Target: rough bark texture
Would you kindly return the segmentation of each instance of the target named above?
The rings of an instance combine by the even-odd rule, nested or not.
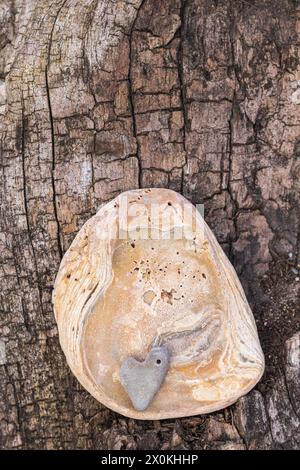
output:
[[[273,1],[269,0],[0,0],[0,58],[1,248],[0,409],[0,448],[189,449],[286,449],[299,447],[300,406],[299,385],[300,368],[299,281],[297,270],[300,254],[300,2],[296,0]],[[104,408],[84,391],[69,371],[60,348],[51,303],[52,286],[62,256],[82,224],[95,213],[100,204],[124,190],[148,186],[170,188],[180,192],[194,203],[205,203],[206,219],[236,268],[253,307],[266,359],[266,374],[255,390],[228,409],[206,416],[156,422],[140,422],[124,418]]]

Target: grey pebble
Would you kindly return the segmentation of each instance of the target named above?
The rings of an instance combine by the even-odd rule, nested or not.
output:
[[[128,394],[135,409],[139,411],[145,410],[150,404],[161,387],[169,368],[170,355],[168,350],[165,346],[152,348],[145,360],[141,363],[132,357],[125,359],[120,369],[120,376],[121,382]]]

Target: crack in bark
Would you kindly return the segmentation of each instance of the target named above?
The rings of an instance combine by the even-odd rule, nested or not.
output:
[[[24,421],[21,416],[22,412],[22,408],[18,398],[18,393],[16,389],[16,386],[14,378],[12,378],[9,372],[9,368],[7,363],[6,365],[5,363],[4,368],[6,375],[9,379],[9,384],[11,385],[15,402],[16,410],[17,421],[18,423],[21,440],[21,448],[26,448],[27,439],[26,438],[26,431],[24,428]],[[19,368],[17,365],[18,371],[19,373]]]
[[[293,412],[298,419],[299,421],[300,419],[300,417],[298,411],[297,411],[295,406],[294,401],[291,396],[285,371],[285,367],[283,366],[282,374],[285,388],[286,388],[286,392],[288,400],[289,401]]]
[[[140,5],[136,12],[135,18],[132,24],[129,36],[129,56],[128,79],[128,88],[129,102],[131,111],[133,132],[136,142],[137,150],[136,155],[138,163],[138,188],[143,188],[142,179],[142,170],[143,172],[141,157],[140,144],[137,131],[137,126],[135,112],[134,97],[134,93],[132,79],[132,65],[134,61],[132,45],[133,41],[133,35],[135,30],[135,26],[139,16],[139,14],[146,0],[142,0]]]
[[[61,239],[61,234],[60,225],[58,217],[57,203],[56,199],[55,180],[55,139],[54,124],[51,105],[49,85],[48,82],[48,65],[45,68],[45,75],[46,89],[48,105],[51,134],[52,158],[51,176],[51,180],[53,195],[53,205],[54,215],[57,226],[57,233],[58,251],[61,260],[63,256],[63,251]]]
[[[234,111],[236,103],[236,82],[241,87],[238,76],[236,70],[236,65],[234,45],[234,34],[235,24],[233,7],[232,2],[230,2],[229,15],[230,24],[229,28],[230,50],[232,62],[234,73],[236,80],[235,86],[232,98],[231,111],[228,124],[229,131],[228,142],[228,174],[227,189],[232,205],[232,209],[233,213],[232,218],[235,233],[233,238],[230,236],[229,245],[229,255],[231,260],[233,260],[233,243],[238,240],[237,211],[238,207],[231,188],[232,162],[233,149],[234,115]]]
[[[22,125],[21,134],[21,150],[22,164],[23,184],[24,206],[26,222],[29,241],[31,247],[34,265],[36,275],[37,279],[36,279],[39,296],[39,300],[42,314],[44,317],[44,310],[42,296],[42,288],[40,284],[38,273],[38,265],[34,247],[31,232],[29,218],[29,211],[27,201],[27,188],[26,181],[25,158],[25,126],[24,107],[23,96],[21,102],[21,109],[22,107],[21,115]],[[32,333],[32,328],[30,323],[30,319],[23,309],[24,315],[24,322],[25,326],[30,333]],[[23,300],[22,303],[23,306]]]
[[[241,440],[246,450],[249,450],[247,442],[244,435],[240,432],[239,427],[236,425],[234,415],[232,409],[233,408],[230,408],[231,422],[232,427],[235,429]]]
[[[188,123],[188,114],[186,104],[186,92],[184,84],[184,65],[183,67],[184,59],[183,44],[185,28],[185,16],[186,12],[187,0],[181,0],[180,17],[181,21],[180,32],[180,44],[178,50],[177,56],[178,70],[178,75],[180,87],[180,97],[182,106],[183,122],[183,146],[185,158],[185,164],[182,169],[181,180],[181,193],[184,194],[184,175],[185,169],[188,164],[188,159],[186,145],[186,131]]]
[[[270,433],[273,443],[273,445],[276,441],[273,434],[271,420],[268,409],[267,403],[267,399],[264,393],[261,393],[262,398],[266,414],[266,417]]]
[[[234,232],[235,230],[234,238],[230,237],[229,243],[230,249],[229,247],[229,252],[231,260],[233,260],[233,243],[238,240],[237,214],[237,207],[236,203],[231,187],[232,164],[233,144],[233,124],[235,100],[235,93],[234,95],[232,105],[231,112],[228,123],[229,132],[228,139],[228,157],[227,188],[226,188],[229,195],[231,201],[233,214],[231,218],[233,222],[234,226]]]
[[[45,83],[47,98],[51,135],[52,164],[51,171],[51,180],[53,195],[53,205],[54,215],[57,226],[57,234],[58,252],[61,260],[64,252],[62,245],[62,237],[58,215],[58,211],[56,198],[55,179],[55,138],[54,123],[51,103],[49,83],[48,70],[50,65],[51,55],[51,51],[54,31],[56,24],[57,20],[63,8],[67,2],[67,0],[63,0],[55,15],[50,34],[48,51],[47,62],[45,69]]]

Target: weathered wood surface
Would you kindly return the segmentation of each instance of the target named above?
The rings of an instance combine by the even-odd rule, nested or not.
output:
[[[270,1],[149,0],[0,0],[0,50],[1,256],[0,397],[0,447],[5,448],[211,449],[299,448],[299,383],[300,367],[299,282],[295,271],[300,260],[300,4],[297,0]],[[170,188],[180,192],[194,203],[205,203],[206,219],[235,266],[253,307],[267,363],[265,376],[255,390],[228,409],[211,415],[157,422],[139,422],[124,418],[104,408],[84,391],[69,371],[59,345],[51,301],[53,283],[62,255],[84,222],[95,213],[100,204],[124,190],[148,186]]]

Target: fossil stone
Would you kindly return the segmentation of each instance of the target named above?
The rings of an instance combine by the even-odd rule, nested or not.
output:
[[[135,409],[141,411],[145,410],[149,405],[160,388],[169,368],[169,353],[167,348],[162,346],[151,349],[144,362],[138,362],[135,358],[129,357],[123,363],[120,370],[120,378],[121,382],[128,394]]]
[[[161,419],[207,413],[226,407],[248,392],[259,381],[264,369],[264,361],[253,316],[235,271],[197,209],[178,193],[164,189],[142,189],[125,192],[103,206],[81,229],[63,259],[56,279],[53,296],[54,309],[59,331],[60,342],[70,367],[80,382],[95,398],[108,407],[124,415],[141,419]],[[168,370],[157,378],[153,388],[147,385],[148,376],[145,368],[151,359],[151,351],[156,348],[166,348],[169,356]],[[135,360],[145,367],[136,374],[137,385],[135,389],[124,378],[130,364],[138,365]],[[134,394],[144,387],[145,401],[134,401]]]

